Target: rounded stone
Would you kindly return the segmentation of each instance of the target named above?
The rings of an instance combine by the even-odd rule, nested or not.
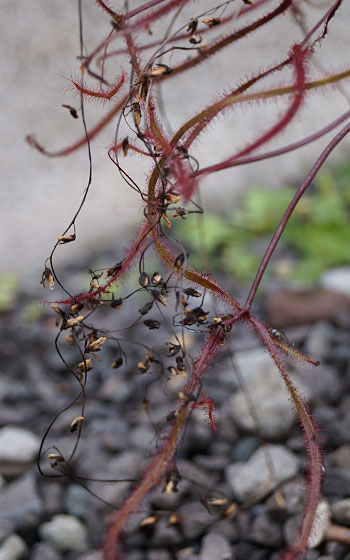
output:
[[[39,534],[42,540],[47,542],[58,550],[63,552],[72,551],[86,551],[89,547],[87,528],[76,517],[60,514],[53,517],[51,521],[43,524],[39,527]]]

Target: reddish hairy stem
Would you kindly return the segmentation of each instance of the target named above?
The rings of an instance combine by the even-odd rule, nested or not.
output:
[[[350,123],[348,123],[330,142],[323,151],[311,169],[298,189],[286,210],[268,246],[261,262],[244,307],[244,309],[249,310],[251,306],[257,290],[267,266],[281,236],[298,202],[311,183],[317,173],[332,151],[338,144],[350,131]]]
[[[303,65],[305,54],[298,45],[293,46],[293,60],[296,76],[296,80],[294,98],[290,106],[283,117],[267,132],[266,132],[254,142],[233,156],[217,164],[201,169],[197,175],[209,174],[210,173],[222,170],[228,167],[237,159],[248,154],[270,140],[285,128],[296,114],[302,103],[305,92],[305,74]]]

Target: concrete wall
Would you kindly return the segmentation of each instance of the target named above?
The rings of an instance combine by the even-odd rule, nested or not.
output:
[[[72,103],[72,92],[67,90],[68,78],[77,71],[78,38],[77,3],[70,0],[1,0],[2,25],[1,46],[2,53],[1,92],[1,222],[2,238],[0,258],[2,272],[13,271],[22,275],[27,283],[37,282],[43,263],[58,235],[62,233],[78,205],[87,182],[88,169],[86,148],[66,158],[46,158],[29,147],[24,140],[26,134],[33,132],[48,149],[60,149],[82,135],[81,119],[74,121],[62,107],[62,103]],[[245,39],[200,67],[178,79],[170,80],[164,85],[163,96],[167,113],[173,127],[182,122],[192,112],[241,82],[249,74],[283,58],[290,44],[303,36],[291,14],[286,14],[257,33],[253,40]],[[78,222],[78,242],[59,249],[58,262],[72,262],[91,249],[125,243],[132,234],[136,211],[143,212],[138,196],[124,184],[107,158],[106,149],[113,141],[114,123],[93,142],[93,186],[85,208]],[[203,183],[202,195],[206,205],[226,208],[236,203],[238,193],[254,184],[276,187],[287,181],[298,181],[326,142],[324,138],[307,148],[279,159],[216,174]],[[224,158],[272,123],[289,101],[285,100],[247,109],[236,109],[217,119],[195,147],[194,153],[203,166]],[[287,135],[283,134],[270,143],[271,149],[313,133],[349,108],[349,81],[343,83],[343,93],[333,87],[320,94],[310,94]],[[326,74],[349,68],[350,41],[349,37],[350,1],[344,0],[316,59],[321,60]],[[83,1],[86,44],[89,51],[110,28],[108,19],[92,0]],[[309,29],[332,1],[296,3],[306,12],[306,23]],[[193,2],[193,9],[183,10],[178,22],[185,22],[202,10],[216,4],[210,0]],[[138,181],[143,184],[148,167],[135,156],[131,169]],[[87,119],[90,127],[107,109],[90,103],[87,109]],[[334,156],[339,157],[350,152],[347,138]],[[274,78],[276,84],[283,83],[284,75],[280,74]],[[320,71],[310,66],[310,76],[319,75]],[[110,4],[118,9],[123,2],[115,0]],[[141,2],[130,0],[128,5],[133,7]],[[116,59],[116,74],[120,71],[120,61]],[[170,60],[174,65],[178,59],[176,54]],[[236,0],[234,6],[241,7],[240,0]]]

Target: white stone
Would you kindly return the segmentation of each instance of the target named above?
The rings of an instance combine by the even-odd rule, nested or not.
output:
[[[332,269],[327,271],[322,274],[320,278],[320,285],[324,288],[334,292],[342,293],[350,296],[350,267],[340,267],[342,268]]]
[[[73,516],[60,514],[53,517],[51,521],[43,524],[39,527],[39,534],[42,540],[50,544],[58,550],[63,552],[68,551],[84,551],[89,548],[87,528],[80,520]]]
[[[40,438],[28,430],[13,426],[9,426],[1,429],[0,432],[0,462],[13,462],[24,463],[32,461],[37,455],[40,443]]]
[[[322,541],[326,530],[329,524],[331,516],[331,512],[329,504],[325,500],[321,500],[317,507],[314,521],[310,536],[308,540],[308,548],[316,548]]]
[[[25,543],[22,538],[15,534],[10,536],[4,540],[0,547],[0,560],[20,560],[25,554],[27,550],[27,547]]]
[[[266,496],[272,491],[281,483],[294,477],[298,471],[298,462],[292,453],[282,446],[270,444],[260,448],[256,451],[246,463],[235,463],[228,466],[226,470],[227,479],[234,493],[235,498],[241,502],[254,498],[261,497],[261,499]],[[268,468],[271,463],[273,469]]]

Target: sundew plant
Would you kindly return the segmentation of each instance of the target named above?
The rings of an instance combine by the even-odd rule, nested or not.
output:
[[[265,144],[286,130],[303,106],[305,97],[331,85],[345,84],[350,75],[349,67],[310,79],[308,71],[315,53],[322,53],[323,41],[336,24],[342,0],[329,4],[308,29],[303,29],[304,39],[292,43],[284,54],[276,52],[274,59],[250,75],[236,75],[229,90],[218,90],[216,97],[197,107],[178,129],[170,132],[166,117],[166,101],[161,96],[163,81],[172,80],[176,89],[178,75],[191,80],[191,70],[215,56],[218,64],[233,52],[236,43],[249,40],[257,30],[269,32],[268,24],[294,10],[301,14],[304,2],[289,0],[230,0],[219,3],[209,0],[201,11],[196,0],[152,0],[141,3],[96,0],[98,17],[106,20],[106,37],[89,53],[84,48],[84,25],[82,1],[78,0],[79,44],[78,71],[70,84],[79,101],[66,106],[73,117],[82,121],[82,138],[57,151],[41,145],[31,134],[26,140],[47,157],[67,157],[78,149],[86,149],[89,179],[80,205],[68,226],[59,236],[45,265],[41,283],[53,291],[58,284],[66,295],[50,304],[58,316],[57,350],[80,389],[73,404],[81,403],[81,414],[74,419],[70,427],[76,439],[69,457],[64,457],[57,448],[48,454],[51,466],[60,473],[68,472],[84,430],[86,389],[100,350],[110,344],[117,347],[119,354],[111,366],[116,370],[124,365],[125,351],[124,341],[131,329],[169,332],[169,340],[162,353],[150,346],[135,367],[143,375],[158,371],[153,382],[173,376],[183,378],[183,385],[172,404],[157,440],[156,452],[130,494],[109,520],[104,541],[104,557],[108,560],[120,558],[123,553],[123,533],[133,513],[138,512],[149,493],[159,485],[169,493],[176,491],[179,482],[176,465],[178,451],[193,409],[203,409],[215,432],[215,403],[202,389],[202,380],[239,323],[254,332],[277,366],[300,423],[308,459],[304,518],[294,544],[281,554],[287,559],[301,558],[307,549],[320,497],[322,459],[318,435],[306,404],[288,375],[286,358],[295,358],[317,367],[317,362],[297,350],[271,325],[267,325],[252,313],[252,305],[267,267],[286,226],[299,201],[330,154],[350,131],[350,112],[341,115],[322,129],[310,130],[310,135],[273,151],[263,151]],[[263,255],[245,301],[238,301],[220,285],[209,270],[192,268],[190,255],[172,233],[174,220],[197,219],[203,210],[196,196],[204,177],[220,177],[220,171],[266,159],[300,148],[332,131],[332,136],[294,193]],[[101,270],[89,270],[91,280],[88,292],[70,293],[63,284],[54,265],[57,248],[68,251],[78,234],[76,224],[92,185],[92,145],[99,132],[113,122],[114,132],[106,158],[106,165],[114,165],[118,180],[138,193],[140,202],[135,205],[135,219],[139,224],[138,234],[130,243],[122,259]],[[288,100],[285,109],[261,132],[243,142],[243,147],[223,159],[218,151],[214,164],[197,160],[193,153],[197,141],[207,142],[213,120],[242,105],[249,107],[280,98]],[[145,300],[127,325],[121,323],[113,333],[91,322],[104,310],[117,314],[126,298],[141,297]],[[86,121],[84,105],[91,100],[104,102],[106,114],[92,129]],[[148,176],[142,185],[135,179],[126,164],[129,158],[139,158],[148,164]],[[199,355],[191,355],[186,346],[186,330],[203,339]],[[128,291],[128,270],[138,266],[138,289]],[[76,349],[75,364],[66,362],[64,348],[68,343]],[[162,273],[149,269],[153,250],[161,262]],[[192,10],[192,17],[181,26],[178,17],[184,7]],[[269,88],[261,85],[268,76]],[[281,75],[290,77],[281,84]],[[40,450],[45,451],[45,437]]]

